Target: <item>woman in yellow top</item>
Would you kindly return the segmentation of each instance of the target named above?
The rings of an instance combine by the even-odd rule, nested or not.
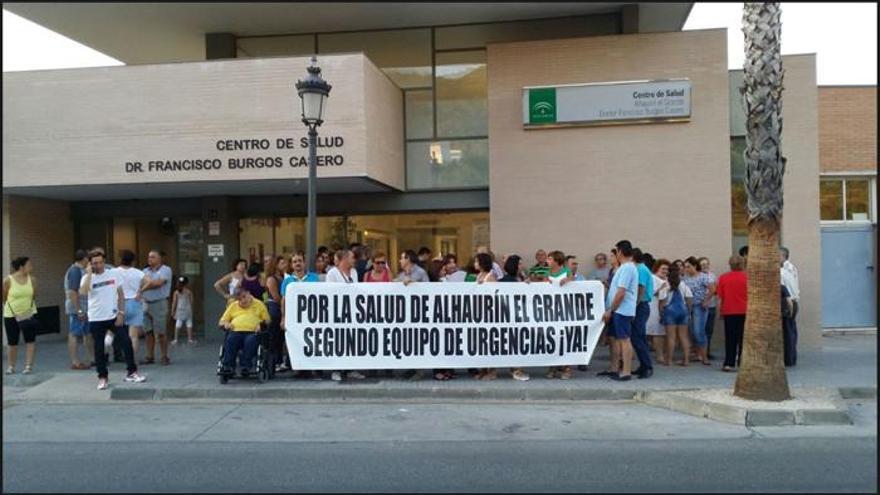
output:
[[[248,375],[253,366],[258,344],[256,333],[262,323],[269,324],[270,318],[266,306],[260,301],[254,298],[246,289],[238,288],[235,293],[235,300],[229,304],[219,322],[220,327],[231,331],[226,338],[224,352],[223,372],[228,373],[234,372],[235,366],[235,360],[240,348],[244,348],[241,366],[242,377]]]
[[[12,274],[4,280],[2,285],[4,325],[8,342],[8,367],[5,374],[14,374],[17,357],[17,350],[20,334],[23,334],[26,345],[25,367],[22,374],[31,374],[35,353],[35,343],[36,329],[30,320],[37,312],[35,301],[35,282],[31,274],[33,267],[28,257],[18,257],[12,261]]]

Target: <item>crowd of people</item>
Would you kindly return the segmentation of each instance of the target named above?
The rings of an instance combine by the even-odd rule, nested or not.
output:
[[[284,295],[289,284],[303,282],[357,283],[394,282],[411,283],[456,282],[493,283],[500,282],[550,283],[562,286],[570,281],[597,280],[605,286],[607,295],[602,342],[610,351],[610,367],[597,374],[626,382],[634,375],[645,380],[654,374],[654,364],[687,366],[694,361],[709,366],[715,358],[710,352],[716,317],[720,315],[724,321],[725,353],[722,371],[733,372],[740,364],[747,300],[747,247],[729,258],[729,271],[717,278],[707,257],[690,256],[680,259],[657,258],[624,240],[616,244],[608,254],[595,254],[589,273],[580,272],[578,257],[555,250],[548,252],[540,248],[535,254],[535,263],[528,268],[522,256],[514,254],[498,257],[485,246],[479,246],[463,265],[455,254],[434,257],[430,248],[403,251],[398,261],[399,270],[394,273],[387,255],[358,243],[332,253],[325,247],[319,248],[315,260],[316,271],[307,271],[304,253],[298,252],[289,257],[265,256],[262,265],[236,259],[232,271],[214,283],[214,289],[232,305],[237,305],[233,312],[248,317],[238,320],[227,310],[219,325],[237,332],[254,333],[262,322],[273,336],[273,354],[280,357],[275,372],[291,371],[296,363],[291,363],[284,343]],[[781,294],[786,367],[796,363],[797,270],[788,259],[788,250],[783,247],[781,265],[782,281]],[[246,371],[257,347],[255,334],[245,338],[227,340],[228,367],[234,366],[234,356],[243,348]],[[550,367],[546,378],[571,379],[575,372],[571,366]],[[474,379],[493,380],[498,378],[498,369],[469,369]],[[331,371],[331,380],[366,378],[362,371]],[[457,376],[454,369],[435,369],[432,377],[437,380],[448,380]],[[522,368],[512,368],[509,373],[513,379],[523,381],[531,378]],[[407,370],[403,377],[416,381],[424,376],[421,370]],[[322,378],[322,373],[292,370],[298,377]],[[638,360],[638,367],[632,371],[633,358]],[[392,376],[391,369],[376,373]],[[581,371],[587,371],[587,365],[579,365]]]
[[[224,344],[227,370],[233,368],[240,350],[243,375],[251,370],[257,347],[256,332],[262,327],[270,332],[276,372],[294,371],[295,376],[320,379],[323,373],[298,371],[289,358],[284,338],[285,293],[289,284],[305,282],[353,283],[510,282],[565,284],[572,281],[595,280],[606,286],[604,325],[601,343],[610,349],[609,367],[597,374],[618,381],[652,377],[655,364],[687,366],[694,361],[710,367],[715,358],[710,351],[716,315],[724,321],[725,349],[722,371],[733,372],[740,364],[747,300],[747,246],[729,258],[729,270],[718,278],[706,257],[690,256],[680,259],[657,258],[622,239],[607,254],[597,253],[588,274],[580,270],[578,257],[558,251],[536,250],[534,264],[528,267],[521,256],[513,254],[498,257],[484,245],[465,261],[452,254],[435,257],[429,247],[401,252],[396,275],[386,254],[357,243],[331,253],[325,246],[318,249],[314,271],[307,270],[303,252],[287,256],[267,256],[259,263],[236,259],[230,272],[214,283],[215,291],[228,302],[218,325],[230,333]],[[64,277],[65,309],[69,319],[68,349],[72,370],[97,369],[99,390],[108,388],[108,359],[126,363],[125,381],[141,382],[146,379],[137,366],[155,363],[157,342],[162,365],[170,365],[169,344],[178,345],[178,334],[186,330],[188,344],[195,344],[193,323],[194,299],[186,277],[174,277],[158,251],[149,251],[145,269],[134,268],[135,252],[122,251],[118,268],[108,264],[103,248],[95,247],[88,251],[78,250]],[[12,272],[3,282],[4,326],[8,341],[7,374],[14,374],[20,337],[26,344],[24,374],[33,372],[37,327],[33,262],[24,256],[12,260]],[[797,354],[798,274],[783,246],[780,261],[781,278],[780,295],[785,366],[795,366]],[[575,376],[571,366],[549,367],[546,378],[566,380]],[[497,380],[497,368],[468,369],[475,380]],[[365,379],[363,371],[330,371],[331,380]],[[457,377],[454,369],[434,369],[433,379],[447,380]],[[509,375],[518,381],[531,379],[523,368],[512,368]],[[422,370],[406,370],[404,377],[414,381],[424,377]],[[167,337],[169,310],[175,321],[172,340]],[[136,360],[140,339],[144,338],[144,359]],[[83,346],[89,363],[79,358],[79,346]],[[391,377],[391,370],[377,371]]]

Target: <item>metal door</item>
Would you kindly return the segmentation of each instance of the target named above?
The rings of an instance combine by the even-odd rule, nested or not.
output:
[[[877,323],[876,306],[877,279],[875,274],[876,252],[876,226],[870,224],[849,226],[822,226],[822,316],[824,328],[875,327]]]

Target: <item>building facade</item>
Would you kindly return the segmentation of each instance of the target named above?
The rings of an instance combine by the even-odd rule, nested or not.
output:
[[[305,24],[299,15],[312,4],[172,4],[148,15],[141,4],[86,5],[10,4],[8,9],[127,62],[124,67],[4,73],[3,228],[4,271],[11,256],[31,255],[46,289],[40,296],[41,307],[62,304],[61,278],[76,247],[106,246],[113,260],[122,249],[134,249],[142,263],[149,249],[161,249],[174,272],[188,276],[197,301],[197,327],[209,333],[224,304],[212,287],[238,257],[259,262],[263,256],[305,249],[307,153],[294,85],[314,53],[332,90],[319,144],[318,244],[330,246],[359,241],[396,259],[402,250],[428,246],[437,254],[456,253],[462,266],[480,244],[498,253],[521,253],[529,263],[536,249],[559,249],[578,256],[583,267],[623,237],[659,257],[708,256],[716,273],[726,272],[728,255],[745,243],[741,152],[744,130],[737,71],[727,71],[725,30],[680,31],[692,4],[454,4],[441,8],[414,4],[383,17],[375,5],[341,5]],[[821,337],[824,223],[820,230],[820,93],[816,85],[815,55],[784,56],[786,70],[784,152],[788,158],[783,235],[801,274],[801,342],[818,346]],[[529,97],[550,92],[557,99],[550,126],[532,122]],[[137,14],[146,19],[123,46],[105,23],[112,20],[124,27]],[[651,113],[652,97],[661,105],[681,105],[681,115]],[[681,86],[665,97],[655,88],[667,83]],[[211,9],[210,20],[192,21]],[[586,115],[599,106],[599,117]]]

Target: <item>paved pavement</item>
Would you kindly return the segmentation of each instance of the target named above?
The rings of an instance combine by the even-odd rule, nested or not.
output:
[[[210,404],[141,402],[80,404],[21,403],[5,407],[3,427],[3,492],[37,491],[122,492],[392,491],[396,492],[461,491],[649,491],[653,492],[778,491],[877,492],[876,400],[848,400],[856,424],[849,426],[800,426],[788,428],[752,428],[718,423],[626,401],[611,404],[595,402],[479,404],[351,403],[283,404],[249,402]]]
[[[320,399],[345,398],[393,398],[436,397],[438,393],[447,398],[478,398],[573,399],[596,398],[600,399],[631,398],[634,391],[719,388],[732,388],[736,374],[720,372],[721,361],[716,361],[711,367],[695,364],[685,368],[656,366],[653,378],[622,383],[595,376],[596,372],[605,369],[608,363],[607,350],[599,349],[588,372],[576,372],[575,378],[567,381],[546,379],[542,368],[529,369],[533,379],[528,382],[515,382],[503,369],[498,380],[490,382],[476,381],[464,375],[455,380],[441,382],[427,378],[416,383],[397,378],[336,383],[329,380],[292,379],[289,374],[279,374],[277,379],[261,385],[248,381],[235,380],[226,385],[220,385],[215,374],[218,348],[216,344],[200,344],[196,346],[182,345],[171,350],[171,366],[151,365],[140,367],[149,378],[144,384],[123,383],[124,364],[111,364],[111,391],[119,398],[124,390],[166,391],[165,397],[201,397],[244,398],[252,396],[254,390],[260,391],[261,397],[294,398],[298,394],[305,398]],[[788,369],[789,384],[794,388],[872,387],[875,395],[877,380],[877,335],[826,335],[821,349],[800,349],[798,366]],[[95,390],[96,376],[94,372],[69,370],[65,343],[56,338],[39,342],[35,375],[4,376],[4,400],[69,401],[98,401],[110,399],[111,392]]]

